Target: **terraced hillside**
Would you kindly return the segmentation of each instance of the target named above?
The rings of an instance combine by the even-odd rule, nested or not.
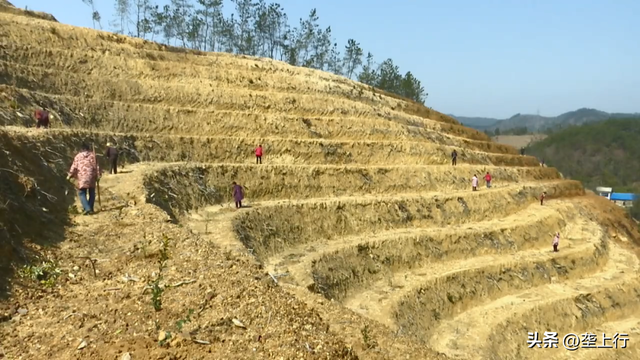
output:
[[[563,179],[555,169],[540,167],[534,157],[520,156],[515,148],[491,142],[483,133],[464,127],[445,115],[341,77],[267,60],[213,53],[195,53],[116,35],[64,25],[13,9],[0,12],[0,223],[0,358],[59,359],[93,358],[174,359],[236,358],[413,359],[457,358],[474,359],[637,359],[640,312],[637,246],[640,234],[619,208],[585,191],[580,183]],[[73,155],[84,141],[102,150],[107,140],[119,144],[124,170],[101,179],[101,211],[92,216],[73,215],[74,191],[64,178]],[[626,349],[529,349],[527,343],[528,332],[558,331],[560,342],[565,333],[627,333],[630,340]],[[55,260],[46,285],[31,281],[23,265]],[[39,105],[51,109],[53,130],[35,130],[30,115]],[[234,210],[230,190],[233,181],[243,184],[247,197],[244,209]],[[471,192],[470,177],[491,172],[494,186]],[[260,143],[265,148],[264,164],[256,165],[252,150]],[[551,252],[552,234],[561,232],[560,252]],[[459,152],[458,166],[449,165],[451,150]],[[549,198],[542,206],[536,198],[545,190]]]

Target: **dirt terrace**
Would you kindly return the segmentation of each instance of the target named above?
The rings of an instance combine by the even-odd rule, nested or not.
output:
[[[517,155],[517,149],[489,141],[485,135],[432,110],[337,76],[263,59],[186,51],[121,36],[65,25],[0,4],[0,246],[0,359],[125,359],[267,359],[434,359],[438,358],[491,359],[636,359],[640,354],[635,342],[640,317],[637,246],[640,234],[621,209],[583,190],[581,183],[564,180],[555,169],[539,167],[536,158]],[[73,156],[83,141],[102,149],[109,140],[121,149],[121,172],[101,179],[101,211],[92,216],[76,216],[74,189],[63,179]],[[528,332],[629,333],[628,349],[528,349],[526,341]],[[43,284],[30,279],[24,267],[52,260],[57,277]],[[41,105],[53,112],[53,130],[35,131],[30,114]],[[235,180],[246,188],[245,209],[233,210],[229,184]],[[495,178],[493,187],[470,192],[470,177],[488,172]],[[252,150],[259,143],[265,147],[264,165],[255,165]],[[559,253],[550,252],[553,232],[562,233]],[[451,167],[449,155],[456,148],[459,166]],[[537,198],[543,190],[550,195],[542,207]]]

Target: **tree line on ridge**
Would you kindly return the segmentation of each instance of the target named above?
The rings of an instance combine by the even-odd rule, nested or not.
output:
[[[331,27],[322,28],[319,23],[319,17],[316,9],[311,9],[306,19],[300,19],[298,24],[292,26],[282,6],[277,3],[268,3],[264,0],[230,0],[233,10],[228,17],[223,14],[224,0],[171,0],[163,6],[155,4],[153,0],[114,0],[114,19],[109,22],[109,28],[114,32],[180,47],[204,51],[224,52],[270,58],[286,62],[295,66],[301,66],[331,72],[410,99],[423,104],[428,96],[419,80],[409,70],[403,75],[390,57],[378,64],[370,52],[365,55],[360,43],[353,39],[349,39],[342,50],[333,36]],[[102,30],[102,19],[94,4],[94,0],[81,0],[91,7],[93,24]]]

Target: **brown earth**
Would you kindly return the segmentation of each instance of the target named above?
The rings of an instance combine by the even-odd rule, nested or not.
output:
[[[515,147],[519,149],[522,147],[526,147],[544,139],[548,136],[544,134],[532,134],[530,135],[501,135],[492,137],[492,140],[497,143],[503,144]]]
[[[0,3],[0,282],[0,359],[122,359],[129,355],[134,359],[437,359],[639,358],[635,338],[639,333],[638,230],[618,206],[585,191],[579,182],[564,180],[554,168],[539,167],[536,158],[518,155],[516,147],[491,142],[483,133],[463,127],[452,118],[404,99],[331,74],[289,66],[273,60],[183,50],[127,37],[64,25]],[[78,216],[74,186],[64,179],[73,156],[83,142],[96,146],[99,156],[108,140],[121,149],[120,173],[101,178],[99,211],[93,216]],[[627,349],[528,349],[528,331],[568,333],[629,333]],[[40,106],[52,111],[52,130],[35,130],[31,113]],[[246,189],[245,209],[234,210],[229,185],[235,180]],[[494,186],[470,192],[470,177],[491,172]],[[259,143],[265,148],[264,164],[256,165],[252,149]],[[550,252],[553,232],[561,232],[560,253]],[[458,167],[449,166],[452,149],[459,151]],[[550,198],[542,207],[536,198],[545,190]]]

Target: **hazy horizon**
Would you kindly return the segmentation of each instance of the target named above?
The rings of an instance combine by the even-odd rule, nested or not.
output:
[[[626,114],[639,114],[640,116],[640,111],[621,112],[619,111],[607,111],[600,109],[582,107],[582,108],[575,109],[562,112],[557,114],[529,113],[522,112],[513,114],[509,116],[505,117],[499,118],[488,116],[477,116],[473,115],[457,114],[450,112],[446,113],[446,114],[458,117],[475,118],[484,118],[491,119],[506,120],[518,114],[523,115],[538,115],[543,117],[552,118],[557,117],[566,113],[571,112],[582,109],[588,109],[602,111],[612,114],[618,113],[619,114],[623,113]]]

